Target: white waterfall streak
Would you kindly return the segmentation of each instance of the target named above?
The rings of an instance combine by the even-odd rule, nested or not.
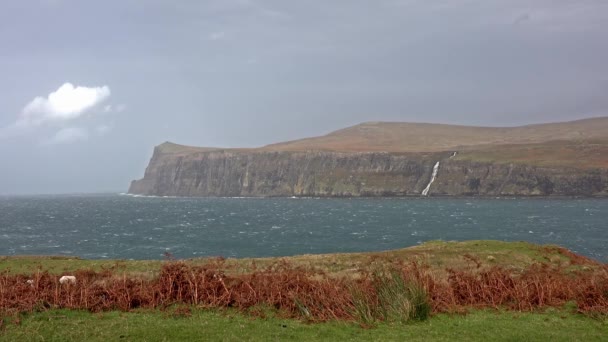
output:
[[[428,196],[428,193],[430,189],[431,185],[435,180],[439,169],[440,162],[439,161],[434,165],[433,169],[432,174],[430,181],[426,187],[422,192],[423,197],[424,196]]]

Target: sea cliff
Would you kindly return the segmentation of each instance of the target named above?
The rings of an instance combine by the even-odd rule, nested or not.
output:
[[[163,144],[156,148],[142,179],[133,181],[129,189],[132,194],[163,196],[309,196],[322,197],[395,196],[420,196],[428,185],[428,196],[608,196],[608,170],[597,168],[586,169],[565,167],[549,167],[529,165],[524,163],[478,162],[454,157],[454,151],[421,153],[296,151],[228,150],[180,151],[171,144]],[[430,185],[433,168],[439,162],[436,177]]]
[[[164,196],[321,196],[349,197],[354,196],[608,196],[608,116],[567,122],[540,124],[516,127],[482,127],[419,123],[369,122],[331,132],[327,135],[273,144],[258,148],[236,149],[205,148],[179,145],[167,142],[156,147],[143,178],[132,182],[129,191],[133,194]]]

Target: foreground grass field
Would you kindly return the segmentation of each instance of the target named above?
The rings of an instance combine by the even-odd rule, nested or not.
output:
[[[5,325],[0,334],[0,340],[7,341],[224,341],[345,341],[353,340],[366,341],[577,341],[605,341],[608,335],[608,322],[560,310],[541,313],[523,313],[488,311],[475,311],[466,315],[438,315],[427,321],[405,324],[381,324],[374,328],[364,329],[354,323],[342,322],[333,322],[310,324],[297,320],[283,319],[272,317],[254,318],[232,311],[192,310],[189,314],[170,312],[150,311],[90,313],[81,311],[52,310],[46,312],[22,315],[19,324],[14,324],[12,319],[5,319]]]
[[[522,242],[509,243],[493,241],[444,242],[436,241],[410,248],[385,252],[296,256],[287,258],[233,259],[212,258],[177,261],[105,261],[58,257],[0,257],[0,340],[79,340],[317,340],[518,340],[599,341],[608,339],[608,269],[606,265],[574,254],[558,246],[540,246]],[[78,280],[73,284],[60,284],[59,276],[75,274]]]
[[[563,250],[553,245],[542,246],[524,242],[507,242],[488,240],[476,240],[460,242],[432,241],[417,246],[397,250],[363,253],[345,253],[306,255],[278,258],[259,258],[225,259],[224,264],[228,273],[246,273],[255,268],[264,268],[284,260],[297,267],[303,267],[336,275],[352,274],[359,270],[389,262],[402,261],[412,261],[423,262],[439,272],[447,268],[461,269],[471,265],[471,260],[462,257],[466,254],[483,261],[486,266],[501,266],[513,269],[522,269],[535,263],[543,262],[555,265],[572,265],[572,254],[565,254]],[[110,268],[129,274],[152,277],[157,275],[164,261],[158,260],[91,260],[62,256],[0,256],[0,272],[7,272],[11,274],[22,274],[31,273],[39,269],[54,274],[65,274],[80,269],[90,269],[96,271]],[[182,260],[190,265],[200,265],[216,258],[198,258]]]

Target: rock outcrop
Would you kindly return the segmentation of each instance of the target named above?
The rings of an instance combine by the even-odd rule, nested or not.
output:
[[[172,144],[167,143],[157,147],[142,179],[131,182],[129,193],[160,196],[312,196],[316,197],[335,196],[420,196],[431,179],[433,167],[439,160],[440,165],[435,179],[428,191],[429,196],[604,196],[608,195],[608,169],[586,169],[562,167],[544,167],[515,163],[480,162],[452,158],[454,151],[418,153],[302,151],[232,150],[193,150],[181,151]]]

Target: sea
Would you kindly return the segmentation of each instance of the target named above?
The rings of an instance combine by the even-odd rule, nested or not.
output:
[[[349,199],[305,198],[177,198],[132,196],[124,194],[85,195],[0,196],[0,255],[62,255],[93,259],[162,259],[168,255],[181,259],[211,256],[234,257],[263,257],[326,253],[381,251],[415,246],[430,240],[456,241],[486,239],[561,245],[575,252],[608,263],[608,199],[500,198],[353,198]]]

